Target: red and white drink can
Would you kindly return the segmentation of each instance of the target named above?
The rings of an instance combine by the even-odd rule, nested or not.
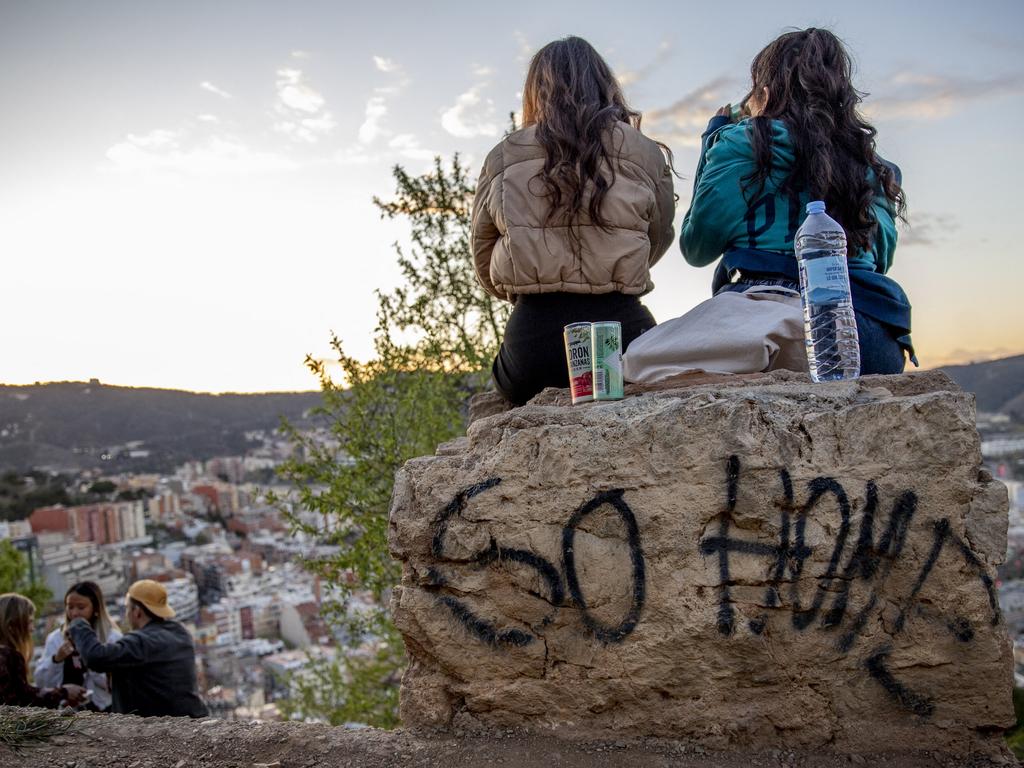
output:
[[[570,386],[573,404],[594,400],[592,357],[592,334],[591,323],[587,322],[571,323],[564,327],[564,338]]]

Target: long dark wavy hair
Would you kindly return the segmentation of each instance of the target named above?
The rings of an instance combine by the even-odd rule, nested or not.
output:
[[[523,126],[536,125],[536,138],[546,152],[545,163],[538,176],[550,204],[545,221],[546,226],[557,218],[568,225],[571,245],[578,254],[580,246],[578,226],[584,212],[591,223],[607,230],[608,224],[601,214],[601,205],[614,180],[614,168],[610,162],[614,148],[609,129],[617,123],[626,123],[639,130],[642,115],[628,106],[621,88],[609,66],[587,41],[574,35],[546,44],[535,54],[530,63],[523,92]],[[672,156],[669,149],[659,142],[671,166]],[[601,172],[603,166],[612,174],[610,178]]]
[[[786,125],[794,146],[795,162],[780,191],[796,195],[806,189],[814,199],[824,200],[829,214],[843,226],[850,245],[869,250],[878,225],[870,209],[879,185],[900,218],[905,218],[906,199],[891,167],[880,160],[875,149],[876,130],[856,110],[863,96],[851,83],[851,60],[839,38],[827,30],[812,28],[783,34],[758,53],[751,65],[752,88],[744,103],[760,102],[767,88],[767,99],[762,113],[750,120],[757,170],[745,181],[760,189],[772,174],[771,119],[780,120]],[[873,170],[878,187],[871,184],[867,171]]]

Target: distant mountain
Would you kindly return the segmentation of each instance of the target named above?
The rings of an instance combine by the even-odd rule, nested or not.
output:
[[[109,386],[94,381],[53,383],[28,386],[0,385],[0,470],[40,467],[60,470],[101,466],[108,470],[166,471],[186,460],[243,454],[250,445],[244,433],[275,428],[283,415],[293,423],[302,421],[308,410],[321,403],[318,392],[213,395],[171,390]],[[148,456],[132,456],[129,448],[148,452]]]
[[[212,395],[173,390],[108,386],[94,381],[53,383],[27,386],[0,385],[0,471],[38,468],[64,470],[101,467],[106,471],[168,471],[188,460],[243,454],[254,445],[247,440],[245,433],[276,428],[282,416],[301,426],[307,423],[305,415],[322,401],[319,392]],[[1024,423],[1024,354],[998,360],[940,368],[963,388],[976,394],[978,411],[1003,412]],[[146,456],[132,455],[132,450],[148,452]]]
[[[1024,354],[1011,357],[972,364],[943,367],[939,369],[946,373],[962,388],[975,394],[979,411],[1007,413],[1019,421],[1024,421]]]

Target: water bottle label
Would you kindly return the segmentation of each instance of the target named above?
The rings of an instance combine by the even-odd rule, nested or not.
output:
[[[847,266],[844,258],[837,254],[819,256],[815,258],[814,252],[806,252],[804,256],[804,264],[809,292],[809,300],[814,303],[830,303],[843,300],[849,293],[849,286]]]

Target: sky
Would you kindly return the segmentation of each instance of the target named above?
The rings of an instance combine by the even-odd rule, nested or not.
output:
[[[845,41],[855,60],[855,85],[867,95],[862,109],[878,129],[878,151],[902,168],[911,227],[902,231],[891,275],[904,286],[913,304],[913,336],[923,367],[1024,353],[1024,270],[1017,238],[1024,126],[1024,3],[1014,0],[972,3],[670,2],[386,2],[64,2],[0,0],[0,383],[98,379],[107,384],[240,392],[316,389],[304,356],[330,358],[330,334],[336,332],[350,355],[371,357],[377,290],[389,290],[401,282],[392,245],[409,239],[402,222],[382,221],[371,199],[392,195],[395,163],[416,174],[458,151],[474,175],[519,105],[528,58],[545,43],[572,33],[587,38],[613,67],[648,134],[673,148],[678,179],[677,231],[690,199],[700,133],[716,108],[745,94],[751,58],[778,34],[793,27],[828,26]],[[680,315],[709,296],[712,268],[689,268],[675,245],[652,271],[656,289],[644,299],[659,321]]]

